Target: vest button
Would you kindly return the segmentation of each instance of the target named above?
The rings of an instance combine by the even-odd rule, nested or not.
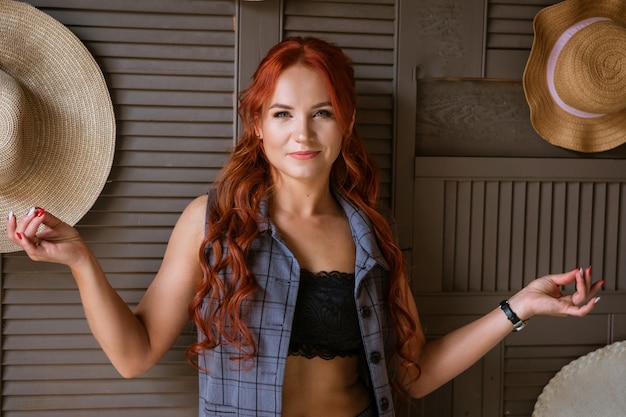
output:
[[[387,398],[385,397],[383,397],[380,402],[380,407],[382,411],[387,411],[389,408],[389,402]]]
[[[374,364],[378,364],[381,360],[381,356],[380,352],[376,351],[375,351],[370,354],[370,361]]]
[[[366,319],[370,317],[371,315],[371,308],[367,307],[363,307],[361,311],[361,316]]]

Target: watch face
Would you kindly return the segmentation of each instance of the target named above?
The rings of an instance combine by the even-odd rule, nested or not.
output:
[[[516,323],[514,323],[514,331],[516,331],[516,332],[521,330],[526,326],[526,322],[520,320]]]

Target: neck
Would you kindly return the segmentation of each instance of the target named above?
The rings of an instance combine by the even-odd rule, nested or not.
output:
[[[306,187],[301,184],[292,187],[284,184],[273,189],[270,201],[270,212],[276,213],[278,211],[299,216],[310,216],[322,214],[326,214],[330,211],[335,211],[338,205],[331,193],[329,183]]]

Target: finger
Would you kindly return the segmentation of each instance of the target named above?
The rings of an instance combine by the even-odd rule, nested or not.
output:
[[[16,234],[17,222],[17,220],[12,210],[8,214],[7,218],[6,227],[6,231],[8,239],[14,243],[19,244],[18,240],[19,240]]]
[[[21,245],[27,252],[34,250],[39,244],[39,240],[36,234],[38,229],[41,224],[41,219],[36,215],[37,211],[35,207],[32,207],[27,213],[19,222],[17,228],[18,238],[20,239]]]
[[[584,304],[580,306],[570,305],[566,307],[564,313],[571,316],[577,316],[579,317],[584,316],[591,312],[600,299],[599,296],[591,299]]]
[[[587,275],[589,292],[590,295],[593,295],[603,288],[606,283],[606,279],[602,279],[594,283],[592,277],[592,268],[593,267],[589,266],[586,271]]]
[[[40,218],[41,218],[41,223],[44,227],[40,229],[37,234],[41,239],[46,240],[53,237],[58,232],[58,228],[64,225],[63,221],[56,217],[52,214],[44,210],[43,213]]]
[[[579,288],[579,287],[583,288],[587,291],[591,286],[591,266],[586,269],[582,267],[580,267],[576,276],[576,287]]]
[[[17,222],[14,214],[12,210],[8,213],[6,225],[7,227],[7,231],[14,232]]]
[[[34,209],[31,209],[20,218],[15,219],[16,223],[16,227],[15,231],[23,235],[26,231],[26,229],[32,220],[33,220],[34,216],[31,215],[31,212],[34,212]]]
[[[45,212],[42,208],[38,207],[34,207],[29,210],[27,216],[30,220],[24,229],[23,234],[36,244],[39,240],[37,234],[43,221],[42,217]]]
[[[23,235],[21,241],[20,239],[20,244],[25,251],[29,255],[33,253],[40,247],[40,243],[41,243],[37,237],[29,237],[25,235]]]
[[[577,279],[577,285],[576,292],[572,296],[573,298],[572,303],[578,305],[587,302],[589,298],[596,294],[605,284],[606,280],[600,280],[594,283],[592,281],[592,268],[590,265],[583,273],[584,279]],[[583,271],[582,267],[580,271]]]
[[[590,291],[590,295],[594,295],[595,294],[603,288],[606,283],[606,279],[605,281],[604,279],[597,282],[592,285]]]
[[[25,214],[19,221],[12,211],[9,215],[7,222],[7,233],[8,237],[12,242],[22,246],[23,242],[25,238],[25,230],[29,223],[29,219]]]
[[[576,268],[568,272],[560,274],[551,275],[550,277],[554,284],[558,286],[565,286],[575,281],[580,273],[580,268]]]
[[[576,282],[575,291],[572,295],[572,304],[577,305],[581,304],[587,300],[590,286],[588,281],[585,276],[587,275],[586,271],[582,267],[577,270],[576,276]]]

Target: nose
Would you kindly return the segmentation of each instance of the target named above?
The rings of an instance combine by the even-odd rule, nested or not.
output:
[[[308,117],[302,117],[298,122],[296,130],[294,134],[296,141],[301,142],[308,141],[312,137],[311,122]]]

